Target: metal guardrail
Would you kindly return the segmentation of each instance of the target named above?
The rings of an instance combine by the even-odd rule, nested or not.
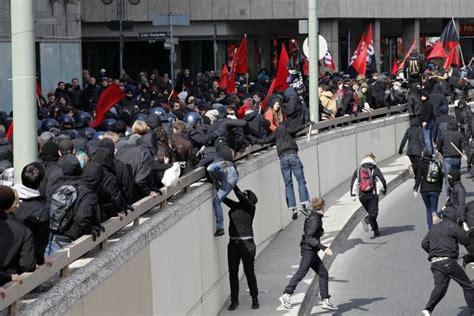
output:
[[[5,297],[0,299],[0,311],[10,307],[10,314],[15,315],[19,314],[21,299],[23,297],[58,273],[63,277],[70,275],[69,265],[98,246],[104,249],[106,248],[110,237],[131,223],[135,226],[139,226],[139,218],[146,213],[158,206],[165,207],[168,200],[178,193],[188,191],[191,185],[205,178],[205,168],[198,168],[181,177],[177,186],[161,190],[161,194],[154,197],[146,197],[133,204],[134,212],[129,212],[126,216],[114,217],[109,219],[103,223],[105,230],[94,242],[91,235],[86,235],[76,240],[66,247],[57,252],[51,259],[52,265],[43,265],[38,268],[34,272],[22,274],[23,283],[9,283],[5,290]],[[401,113],[407,111],[407,105],[400,105],[389,108],[383,108],[365,113],[360,113],[356,116],[353,115],[340,117],[330,120],[317,123],[313,125],[313,131],[329,129],[362,121]],[[237,154],[236,160],[248,157],[252,154],[272,146],[272,145],[261,146],[256,145],[247,148],[241,153]]]

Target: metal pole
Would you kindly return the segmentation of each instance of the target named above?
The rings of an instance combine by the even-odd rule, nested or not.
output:
[[[15,144],[13,148],[14,154],[14,178],[16,183],[21,182],[21,174],[23,167],[37,159],[37,135],[36,126],[37,108],[35,94],[35,82],[36,78],[35,73],[36,66],[34,24],[34,0],[16,0],[11,2],[11,36],[12,58],[12,72],[14,127],[13,136]]]
[[[316,0],[308,0],[308,6],[309,10],[308,15],[309,19],[308,24],[309,52],[309,103],[310,115],[311,121],[315,122],[319,122],[319,99],[318,82],[319,78],[318,69],[319,51],[318,44],[318,24],[317,15]]]
[[[119,74],[120,78],[122,78],[124,74],[123,65],[123,56],[124,46],[123,29],[124,9],[124,0],[118,0],[117,3],[117,12],[119,20],[119,59],[120,59],[119,63],[120,71],[119,69]]]
[[[347,58],[348,62],[348,66],[350,64],[352,55],[351,54],[351,32],[349,29],[348,34],[348,54]]]
[[[217,43],[217,28],[215,23],[214,26],[214,38],[213,36],[214,44],[213,42],[214,48],[213,46],[214,52],[214,71],[217,72],[217,48],[218,50]]]
[[[170,53],[170,77],[172,84],[174,81],[174,66],[175,52],[175,48],[173,40],[173,13],[169,13],[169,17],[170,33],[171,48]]]

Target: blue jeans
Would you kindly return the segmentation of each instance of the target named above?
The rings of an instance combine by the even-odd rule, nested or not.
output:
[[[461,160],[460,158],[452,157],[447,157],[443,159],[444,171],[444,183],[446,190],[447,194],[449,190],[448,175],[451,170],[459,170],[460,172],[461,164]]]
[[[52,236],[49,241],[47,246],[45,250],[45,256],[51,256],[53,255],[61,249],[72,243],[72,239],[65,237],[60,237]]]
[[[216,221],[216,229],[224,229],[224,220],[223,211],[221,203],[228,195],[232,190],[235,186],[238,180],[238,173],[234,166],[231,162],[220,161],[211,164],[207,167],[207,171],[216,179],[220,182],[216,195],[213,200],[213,205],[215,213]],[[225,164],[230,165],[225,168]]]
[[[432,218],[432,214],[437,212],[438,210],[438,202],[440,193],[438,192],[422,192],[421,195],[423,200],[426,207],[426,215],[427,223],[429,230],[433,225]]]
[[[298,183],[298,187],[300,202],[302,204],[309,204],[309,194],[307,189],[304,175],[303,166],[297,154],[292,154],[288,155],[280,156],[280,166],[285,186],[286,202],[289,209],[296,209],[296,201],[293,186],[293,182],[292,175],[293,173]]]
[[[433,149],[434,151],[432,140],[432,132],[431,123],[428,123],[425,128],[422,128],[422,132],[424,140],[424,144],[426,148],[430,150],[431,154],[435,153],[434,152]]]

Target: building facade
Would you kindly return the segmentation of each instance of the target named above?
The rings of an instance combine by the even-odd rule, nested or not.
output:
[[[69,0],[65,1],[61,0],[35,0],[35,25],[36,47],[36,65],[38,82],[41,84],[44,94],[55,89],[59,80],[69,81],[74,77],[80,78],[82,65],[81,46],[81,12],[80,1]],[[0,110],[10,112],[12,107],[11,57],[11,34],[10,1],[2,0],[0,4],[0,57],[2,61],[0,65]]]

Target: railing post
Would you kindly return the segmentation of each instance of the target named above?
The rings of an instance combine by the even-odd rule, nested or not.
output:
[[[109,241],[107,240],[109,239],[105,239],[105,240],[101,242],[100,246],[102,250],[104,250],[108,248]]]
[[[70,276],[71,274],[70,270],[69,265],[60,270],[60,274],[62,278],[64,278]]]
[[[133,224],[133,226],[139,226],[139,218],[135,218],[137,219],[134,219]]]
[[[14,316],[20,315],[20,313],[21,301],[16,301],[10,305],[9,315]]]

